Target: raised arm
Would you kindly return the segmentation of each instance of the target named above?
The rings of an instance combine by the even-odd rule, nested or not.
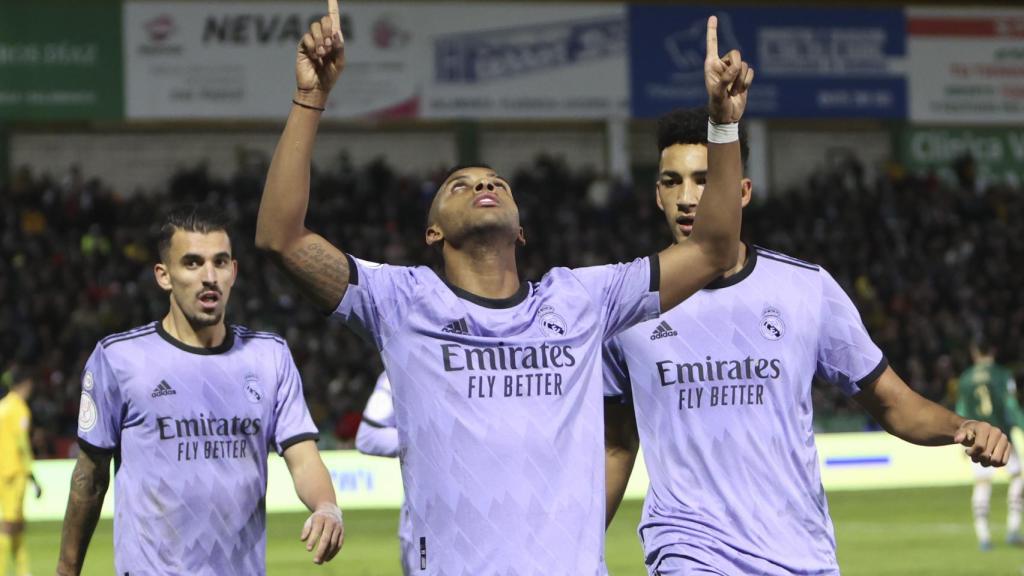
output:
[[[77,575],[81,572],[89,544],[99,518],[105,495],[109,485],[110,456],[91,453],[81,450],[73,472],[68,502],[63,524],[58,564],[56,573],[61,576]]]
[[[272,160],[262,197],[257,223],[255,246],[271,254],[306,295],[322,310],[331,311],[337,306],[347,288],[349,276],[348,263],[342,252],[321,236],[306,228],[305,219],[308,207],[311,157],[320,118],[330,91],[345,65],[344,46],[341,34],[337,0],[329,0],[329,15],[312,24],[298,46],[296,65],[297,87],[292,108]]]
[[[294,444],[286,449],[283,455],[293,480],[296,492],[302,502],[312,513],[305,523],[300,537],[306,544],[307,551],[312,551],[316,547],[313,560],[316,564],[330,561],[342,547],[344,540],[344,528],[333,485],[314,441],[308,440]]]
[[[916,393],[890,368],[886,368],[877,381],[866,386],[854,397],[886,431],[908,442],[921,445],[934,446],[958,443],[966,447],[965,451],[974,461],[986,466],[1004,466],[1008,460],[1010,447],[1007,437],[998,429],[985,422],[965,419]]]
[[[736,265],[740,235],[742,163],[738,138],[738,124],[744,112],[748,90],[755,72],[742,60],[739,52],[735,50],[720,58],[718,54],[717,17],[710,16],[707,29],[707,54],[705,64],[705,82],[709,97],[709,132],[707,180],[692,233],[687,242],[676,244],[660,253],[660,298],[662,311],[669,310]]]

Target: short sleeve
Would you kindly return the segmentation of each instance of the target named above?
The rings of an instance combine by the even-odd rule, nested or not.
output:
[[[617,340],[613,338],[605,342],[602,352],[602,360],[603,368],[602,372],[604,395],[607,402],[616,403],[627,403],[630,399],[630,378],[626,361]]]
[[[103,347],[100,343],[88,359],[82,377],[78,424],[78,436],[81,447],[88,452],[113,453],[119,448],[121,428],[123,423],[124,403],[119,383]]]
[[[378,378],[374,389],[363,412],[363,421],[378,428],[395,428],[395,414],[390,382],[385,371]]]
[[[572,273],[588,291],[595,302],[599,303],[602,311],[604,330],[604,338],[609,338],[638,323],[657,317],[660,312],[660,298],[658,293],[660,280],[659,257],[655,255],[625,263],[573,269]]]
[[[844,394],[851,396],[860,392],[863,387],[876,381],[888,366],[886,359],[870,337],[854,304],[830,274],[822,269],[820,273],[822,278],[822,293],[818,342],[816,375],[827,382],[840,388]]]
[[[283,453],[287,448],[301,441],[318,439],[318,431],[312,420],[303,395],[302,382],[289,349],[282,345],[282,357],[279,362],[279,378],[274,409],[274,428],[272,435],[274,445],[279,454]]]
[[[368,341],[373,343],[381,350],[390,335],[398,328],[418,283],[414,268],[380,264],[358,259],[346,254],[349,265],[349,281],[344,296],[333,314]]]

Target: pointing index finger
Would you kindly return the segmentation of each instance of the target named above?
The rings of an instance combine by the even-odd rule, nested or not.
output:
[[[717,28],[718,22],[717,16],[712,15],[708,18],[707,29],[707,58],[716,58],[719,56],[718,47]],[[329,0],[333,2],[334,0]]]
[[[340,24],[340,14],[338,4],[338,0],[328,0],[328,13],[332,22],[332,27],[335,32],[339,34],[341,29]]]

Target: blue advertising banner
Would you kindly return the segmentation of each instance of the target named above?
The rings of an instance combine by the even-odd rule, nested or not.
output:
[[[717,14],[720,55],[737,48],[756,71],[747,109],[748,117],[904,118],[907,114],[907,82],[904,70],[907,52],[905,16],[901,9],[836,9],[629,5],[631,48],[630,53],[631,107],[634,117],[657,116],[674,108],[700,106],[708,102],[702,76],[706,49],[706,22],[709,15]]]

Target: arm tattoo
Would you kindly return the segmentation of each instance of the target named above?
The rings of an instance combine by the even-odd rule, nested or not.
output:
[[[283,255],[283,264],[286,271],[297,284],[302,292],[323,310],[330,312],[338,305],[347,287],[348,273],[348,260],[336,249],[319,236],[313,240],[305,242],[301,247]]]
[[[77,574],[81,571],[88,546],[98,521],[103,502],[109,483],[110,456],[92,456],[81,454],[73,472],[69,497],[63,525],[58,574]]]

